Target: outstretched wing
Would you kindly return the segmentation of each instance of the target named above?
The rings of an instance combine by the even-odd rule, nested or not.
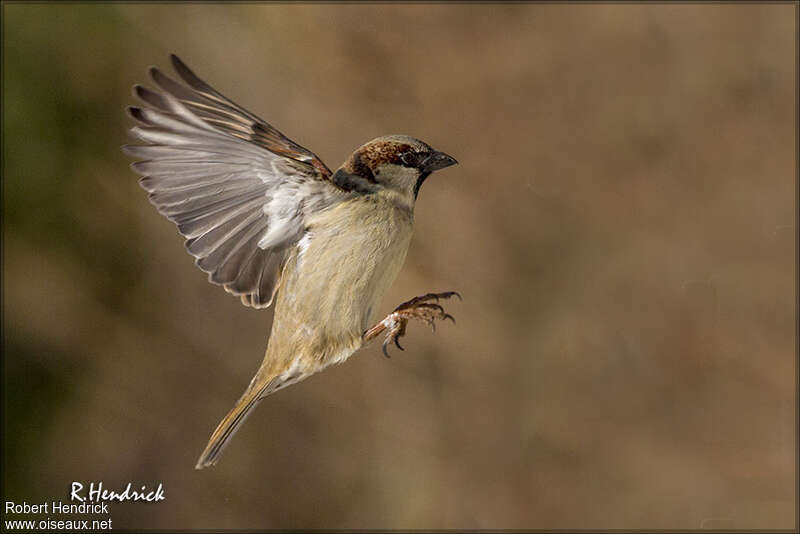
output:
[[[226,98],[197,77],[179,58],[171,55],[173,67],[186,86],[151,67],[150,73],[160,92],[136,85],[133,92],[148,106],[128,108],[130,113],[140,124],[131,129],[132,135],[148,144],[141,146],[125,145],[125,152],[142,160],[131,165],[142,177],[140,183],[159,212],[175,222],[199,268],[208,273],[210,282],[223,285],[227,292],[239,296],[245,305],[261,308],[272,303],[288,248],[301,239],[304,229],[304,214],[327,207],[347,191],[331,181],[331,172],[316,155],[293,142],[267,123]]]

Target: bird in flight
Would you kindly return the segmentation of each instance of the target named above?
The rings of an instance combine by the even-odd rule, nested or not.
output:
[[[412,235],[414,207],[421,185],[432,172],[457,164],[455,159],[410,136],[392,135],[377,138],[356,149],[334,173],[314,154],[200,80],[175,54],[170,57],[180,83],[153,66],[149,71],[156,91],[136,84],[133,92],[145,105],[128,109],[137,124],[130,133],[144,145],[125,145],[124,152],[140,160],[131,165],[155,208],[174,223],[186,240],[186,248],[210,279],[250,307],[264,308],[275,302],[273,325],[263,362],[240,399],[219,424],[197,462],[197,470],[214,464],[237,429],[262,398],[345,359],[371,340],[384,333],[383,353],[392,342],[402,350],[399,342],[410,319],[419,319],[434,327],[436,320],[453,319],[437,301],[459,295],[455,292],[428,293],[403,303],[385,318],[370,327],[372,314],[403,264]]]

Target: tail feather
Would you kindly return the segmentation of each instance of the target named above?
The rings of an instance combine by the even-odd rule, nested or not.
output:
[[[247,389],[227,415],[223,418],[212,435],[205,449],[197,461],[195,468],[199,470],[216,464],[223,450],[238,429],[259,402],[268,395],[302,380],[314,372],[299,371],[296,360],[289,369],[271,378],[263,379],[262,369],[256,374]]]
[[[269,393],[275,390],[274,385],[275,380],[271,380],[261,387],[249,387],[236,404],[222,420],[213,433],[205,449],[199,458],[195,467],[197,470],[216,464],[220,455],[238,429],[259,402]]]

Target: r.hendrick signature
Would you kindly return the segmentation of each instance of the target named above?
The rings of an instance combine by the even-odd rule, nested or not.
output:
[[[130,481],[122,492],[104,489],[102,482],[91,482],[89,485],[88,494],[84,494],[83,490],[85,486],[79,482],[72,482],[71,488],[70,499],[73,501],[85,502],[87,500],[91,502],[112,501],[124,502],[125,501],[136,501],[157,502],[165,499],[164,489],[162,483],[158,484],[157,488],[150,490],[144,484],[140,490],[133,490]]]

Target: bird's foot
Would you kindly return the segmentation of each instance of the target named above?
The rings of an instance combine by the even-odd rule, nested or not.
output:
[[[399,343],[399,338],[404,336],[408,320],[413,318],[425,321],[435,332],[435,320],[441,320],[448,319],[455,323],[455,319],[449,314],[445,312],[443,307],[437,303],[441,299],[446,299],[456,296],[461,300],[461,296],[455,291],[439,293],[430,293],[416,297],[401,304],[384,319],[368,330],[362,335],[365,342],[370,341],[385,331],[387,331],[382,348],[384,355],[388,358],[388,345],[393,343],[401,350],[405,350]]]

